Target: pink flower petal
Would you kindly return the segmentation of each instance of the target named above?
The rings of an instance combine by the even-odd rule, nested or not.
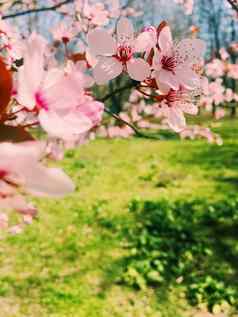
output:
[[[187,103],[187,102],[185,103],[181,103],[180,106],[181,110],[186,113],[193,115],[197,115],[198,111],[198,107],[191,103]]]
[[[9,228],[9,232],[14,235],[15,235],[19,234],[23,232],[23,229],[21,225],[17,225],[13,226]]]
[[[26,172],[26,182],[25,186],[29,193],[39,196],[45,196],[60,197],[70,193],[74,191],[74,185],[72,181],[61,169],[55,168],[46,168],[39,164],[33,167],[29,166],[28,174]]]
[[[118,21],[117,26],[117,39],[119,43],[126,43],[131,44],[134,39],[134,29],[132,24],[129,19],[123,17]]]
[[[104,105],[103,103],[92,100],[93,101],[89,101],[81,105],[77,108],[79,112],[83,114],[90,119],[93,125],[94,126],[98,125],[102,119],[102,117],[104,109]]]
[[[30,37],[25,48],[24,61],[24,65],[19,69],[18,76],[17,99],[19,103],[31,110],[35,107],[35,100],[34,96],[38,89],[44,76],[44,53],[46,49],[46,42],[43,37],[34,33]]]
[[[171,72],[163,69],[159,70],[161,71],[155,73],[156,75],[156,80],[158,80],[158,82],[161,82],[166,84],[170,86],[172,89],[177,90],[179,89],[179,83],[176,76]]]
[[[169,111],[167,119],[168,119],[168,123],[171,129],[172,129],[176,132],[179,132],[183,130],[186,126],[185,118],[184,117],[183,113],[180,109],[173,107],[171,107]]]
[[[91,120],[84,115],[80,115],[75,112],[71,112],[65,115],[59,115],[58,113],[51,111],[46,111],[42,110],[39,114],[39,120],[42,127],[50,136],[55,137],[61,138],[65,140],[68,140],[73,138],[77,135],[84,133],[90,130],[93,125]]]
[[[66,76],[63,74],[60,78],[59,74],[55,73],[55,81],[52,75],[51,79],[44,83],[44,89],[42,93],[42,99],[45,100],[50,110],[54,111],[60,109],[71,109],[77,102],[78,97],[83,90],[83,83],[81,79],[77,74],[77,71],[74,71]],[[50,81],[52,85],[48,85]]]
[[[148,63],[141,58],[136,58],[138,59],[131,59],[127,64],[127,69],[129,76],[133,79],[138,81],[142,81],[149,77],[150,73],[150,67]]]
[[[91,49],[86,49],[86,59],[88,63],[91,67],[95,67],[98,61],[98,60],[95,56],[90,50]]]
[[[181,63],[185,63],[196,64],[200,62],[202,57],[205,52],[206,46],[205,42],[199,39],[182,39],[175,48],[176,54]]]
[[[172,35],[169,26],[165,26],[161,31],[159,35],[158,43],[160,48],[165,55],[170,55],[172,50],[173,44]]]
[[[105,84],[112,79],[113,79],[119,75],[120,75],[123,69],[122,65],[116,58],[110,57],[100,57],[100,58],[97,64],[93,70],[94,77],[97,84]]]
[[[135,50],[135,52],[143,52],[147,51],[152,48],[152,47],[156,45],[156,42],[153,37],[153,33],[152,35],[151,32],[144,32],[140,34],[139,35],[136,39],[134,44]]]
[[[175,73],[177,79],[181,85],[188,89],[193,89],[200,86],[201,83],[199,75],[196,74],[191,68],[183,66],[176,68]]]
[[[90,51],[96,56],[99,55],[110,56],[114,55],[117,49],[117,47],[116,42],[108,32],[102,29],[95,29],[89,33],[87,38]]]
[[[159,81],[160,80],[156,80],[156,82],[160,92],[161,93],[165,95],[168,94],[168,93],[170,90],[171,89],[170,86],[164,83]]]

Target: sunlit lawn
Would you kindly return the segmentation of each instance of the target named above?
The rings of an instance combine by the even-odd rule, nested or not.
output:
[[[69,151],[62,165],[73,178],[77,186],[77,191],[72,195],[60,201],[44,200],[37,202],[40,207],[39,219],[21,235],[9,239],[0,243],[0,317],[49,317],[101,317],[184,316],[193,311],[180,295],[177,289],[172,289],[168,298],[156,295],[152,289],[144,291],[136,291],[121,285],[118,280],[123,269],[123,258],[126,252],[123,246],[122,234],[124,226],[134,222],[128,211],[128,204],[132,198],[155,199],[163,197],[171,199],[182,199],[200,198],[215,200],[237,192],[238,186],[238,122],[226,120],[217,129],[224,137],[223,147],[208,144],[204,141],[182,141],[175,139],[164,141],[154,141],[140,139],[118,140],[97,140],[83,146],[76,151]]]

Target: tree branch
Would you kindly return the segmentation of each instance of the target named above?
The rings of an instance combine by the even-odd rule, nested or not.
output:
[[[145,133],[139,130],[132,124],[123,119],[118,115],[112,112],[109,108],[105,107],[104,108],[104,112],[105,112],[117,120],[131,128],[135,133],[135,134],[137,137],[150,139],[161,140],[161,137],[157,135],[153,135]],[[114,95],[129,89],[134,88],[139,85],[134,81],[133,81],[128,84],[128,85],[117,89],[111,93],[108,94],[102,98],[97,101],[99,101],[104,102],[109,99]]]
[[[11,14],[3,16],[2,15],[2,19],[7,19],[14,18],[30,14],[44,12],[50,11],[54,11],[58,9],[64,5],[69,4],[74,2],[74,0],[65,0],[53,6],[39,8],[35,9],[31,9],[24,11],[18,12]]]
[[[118,115],[114,113],[109,109],[105,107],[104,110],[107,114],[111,115],[112,117],[126,125],[132,129],[135,133],[137,137],[150,139],[161,140],[161,137],[157,135],[148,134],[140,131],[132,124],[123,119]]]
[[[230,5],[231,5],[234,10],[238,12],[238,1],[236,0],[227,0]]]
[[[117,89],[114,91],[108,94],[101,99],[99,99],[99,101],[104,102],[111,98],[114,94],[117,94],[126,90],[128,90],[132,88],[135,88],[137,86],[137,82],[133,81],[132,81],[127,85]]]

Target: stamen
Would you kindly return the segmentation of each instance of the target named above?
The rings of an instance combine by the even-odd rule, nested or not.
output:
[[[175,57],[171,57],[163,56],[161,61],[162,65],[162,68],[168,71],[172,71],[173,73],[173,71],[176,67],[176,59]]]
[[[126,45],[120,45],[117,50],[117,54],[116,58],[121,62],[124,64],[124,63],[128,62],[131,58],[133,54],[132,48],[130,46]]]
[[[170,104],[180,100],[179,95],[177,91],[171,89],[168,94],[167,93],[166,99],[168,103],[169,106]]]

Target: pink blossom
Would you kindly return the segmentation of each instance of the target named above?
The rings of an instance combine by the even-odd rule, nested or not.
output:
[[[176,132],[180,132],[186,127],[186,123],[185,119],[184,114],[185,113],[192,115],[196,115],[198,111],[198,109],[192,102],[191,98],[187,92],[182,90],[178,91],[172,90],[170,90],[165,99],[161,102],[159,106],[159,110],[162,116],[166,117],[169,127]]]
[[[0,18],[0,25],[1,45],[1,50],[6,52],[7,60],[10,65],[16,60],[21,58],[22,56],[23,51],[23,47],[21,39],[16,29],[11,25],[5,21]]]
[[[222,119],[225,115],[226,113],[224,109],[221,108],[215,111],[215,119],[218,120]]]
[[[218,135],[214,133],[208,128],[196,125],[192,126],[190,126],[180,132],[180,137],[183,139],[189,138],[190,139],[201,138],[205,138],[210,143],[214,143],[218,145],[222,145],[223,143],[223,142],[222,138]]]
[[[18,144],[8,143],[0,143],[0,149],[1,153],[0,162],[0,229],[7,231],[13,234],[17,234],[22,232],[25,225],[30,224],[37,215],[38,211],[32,204],[28,202],[25,194],[28,193],[40,196],[61,197],[73,191],[74,190],[74,186],[70,178],[59,169],[55,168],[48,168],[44,166],[42,162],[44,158],[46,148],[46,144],[43,142],[27,142]],[[14,210],[19,216],[9,217]]]
[[[225,48],[221,48],[219,52],[222,60],[227,60],[229,57],[230,56]]]
[[[28,224],[28,225],[32,223],[33,221],[33,220],[32,216],[28,215],[24,215],[23,218],[24,223]]]
[[[206,65],[206,74],[211,77],[213,78],[217,78],[223,76],[223,75],[225,71],[225,67],[224,62],[219,59],[213,59],[211,62]]]
[[[89,4],[88,0],[84,1],[78,0],[76,3],[76,9],[83,17],[87,19],[90,24],[96,26],[103,26],[109,23],[109,13],[107,9],[106,11],[104,4],[99,2],[98,2],[94,4]]]
[[[52,138],[48,140],[46,150],[46,156],[51,159],[57,161],[59,161],[63,159],[64,157],[64,150],[62,142],[60,142],[61,140],[56,139]]]
[[[150,74],[150,66],[141,58],[134,58],[134,53],[142,51],[141,50],[134,36],[134,29],[128,18],[121,18],[117,25],[117,41],[106,31],[102,29],[96,29],[88,33],[88,42],[90,50],[98,59],[98,62],[94,68],[93,71],[95,79],[98,84],[104,84],[119,75],[126,70],[131,78],[138,81],[144,81]]]
[[[225,92],[225,99],[227,102],[231,102],[234,98],[234,94],[232,90],[233,89],[227,88]]]
[[[218,78],[213,82],[209,83],[209,95],[212,99],[215,104],[215,105],[219,105],[220,103],[224,102],[224,93],[225,89],[222,83],[222,79]]]
[[[81,73],[75,70],[68,74],[63,71],[54,68],[47,71],[44,68],[44,54],[46,47],[46,42],[40,35],[32,34],[27,42],[26,49],[24,56],[24,64],[20,69],[18,75],[18,80],[17,99],[20,104],[31,111],[37,111],[39,121],[42,127],[49,135],[62,138],[69,139],[74,135],[83,133],[87,131],[92,127],[92,123],[90,119],[79,112],[75,113],[74,110],[79,94],[83,92],[84,86]]]
[[[156,47],[158,43],[157,29],[153,26],[148,26],[150,27],[146,27],[142,30],[144,31],[138,35],[137,42],[140,45],[141,49],[142,50],[146,52],[146,56],[147,58],[152,48],[156,49]]]
[[[27,192],[41,196],[52,196],[59,197],[64,195],[73,191],[74,185],[70,179],[61,169],[55,168],[47,168],[40,162],[45,145],[43,143],[33,142],[28,142],[17,144],[9,143],[0,143],[0,150],[1,154],[0,161],[0,170],[1,172],[0,177],[2,181],[17,187],[23,187]],[[19,199],[17,203],[17,208],[23,209],[28,208],[23,204],[21,208]],[[13,199],[12,204],[16,203]]]
[[[172,37],[171,32],[169,26],[164,26],[159,35],[158,43],[160,49],[155,51],[153,62],[154,75],[153,75],[156,80],[158,87],[159,87],[163,84],[175,90],[178,90],[180,86],[184,87],[187,89],[194,89],[200,85],[200,76],[196,73],[194,69],[194,65],[199,64],[205,49],[205,45],[204,42],[198,39],[185,39],[181,41],[176,45],[173,45]]]
[[[84,115],[88,118],[89,118],[91,122],[93,127],[97,126],[101,121],[104,110],[104,104],[100,102],[95,101],[92,97],[88,96],[83,96],[85,97],[81,99],[81,101],[76,108],[76,113],[77,111],[80,113]]]
[[[77,30],[73,27],[65,24],[64,22],[61,22],[57,25],[56,25],[52,31],[52,34],[55,41],[61,41],[66,44],[77,34]]]
[[[127,138],[132,135],[134,134],[134,132],[130,127],[126,126],[121,127],[117,126],[110,126],[112,127],[108,127],[107,134],[108,132],[108,137],[111,138],[119,137],[120,138]]]
[[[234,93],[233,95],[234,101],[238,102],[238,94]]]
[[[228,71],[227,76],[236,80],[238,80],[238,64],[228,64]]]
[[[19,224],[20,225],[16,225],[9,228],[9,232],[14,235],[15,235],[19,234],[23,232],[23,229],[21,225]]]

